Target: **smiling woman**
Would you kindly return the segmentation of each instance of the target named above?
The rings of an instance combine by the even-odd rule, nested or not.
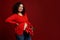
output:
[[[33,27],[31,23],[30,23],[28,19],[27,14],[25,11],[25,9],[23,3],[19,2],[17,2],[13,7],[13,15],[12,15],[5,20],[5,22],[8,22],[12,24],[16,24],[17,25],[15,29],[16,36],[17,40],[31,40],[31,35],[33,35],[33,28],[32,30]]]
[[[24,16],[25,12],[25,8],[23,3],[21,2],[17,2],[17,3],[13,5],[12,10],[13,13],[22,13]]]

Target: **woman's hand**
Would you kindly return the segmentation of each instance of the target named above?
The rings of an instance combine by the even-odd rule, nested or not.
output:
[[[36,29],[32,26],[29,27],[34,31]]]
[[[19,24],[20,23],[16,23],[17,27]]]

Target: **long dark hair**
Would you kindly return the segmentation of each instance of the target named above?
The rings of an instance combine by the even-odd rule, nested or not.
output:
[[[23,4],[23,11],[21,12],[24,16],[25,12],[25,8],[23,3],[21,2],[17,2],[17,3],[13,5],[12,9],[12,13],[16,13],[17,15],[18,11],[18,8],[20,4]]]

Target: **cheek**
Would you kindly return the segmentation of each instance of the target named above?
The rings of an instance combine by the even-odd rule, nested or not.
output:
[[[23,9],[24,8],[19,8],[18,11],[22,11]]]
[[[23,9],[23,7],[19,7],[19,9]]]

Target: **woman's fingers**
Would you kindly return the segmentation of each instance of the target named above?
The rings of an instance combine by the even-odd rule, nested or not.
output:
[[[16,23],[17,27],[19,24],[20,23]]]

